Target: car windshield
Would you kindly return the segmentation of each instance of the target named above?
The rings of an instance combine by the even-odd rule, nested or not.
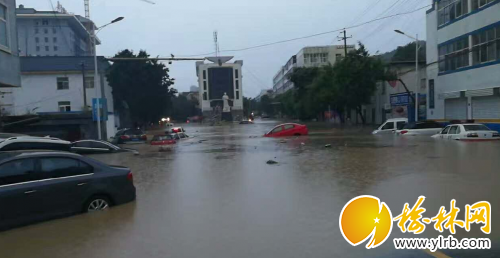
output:
[[[170,135],[163,135],[159,136],[155,136],[153,139],[153,141],[160,141],[171,140],[174,138]]]
[[[491,131],[487,126],[483,125],[464,125],[465,131]]]
[[[143,131],[142,131],[138,129],[130,129],[132,130],[128,130],[124,133],[127,135],[142,135],[144,134]]]

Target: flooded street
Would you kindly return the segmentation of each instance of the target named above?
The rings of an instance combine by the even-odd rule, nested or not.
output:
[[[109,164],[127,166],[132,169],[137,193],[137,202],[115,207],[103,213],[87,214],[45,222],[0,233],[0,257],[125,257],[215,257],[219,258],[242,257],[298,258],[309,257],[432,257],[421,251],[396,251],[392,242],[393,237],[417,237],[412,234],[404,234],[394,225],[391,236],[381,247],[367,251],[363,245],[354,248],[344,240],[339,229],[339,215],[344,205],[351,199],[360,195],[372,195],[387,203],[394,217],[400,214],[406,201],[412,206],[420,196],[426,196],[424,217],[434,217],[443,205],[448,211],[451,199],[456,199],[460,212],[458,218],[463,220],[465,205],[488,200],[492,205],[492,235],[484,235],[479,229],[482,225],[472,224],[470,234],[459,228],[455,237],[490,237],[494,248],[487,251],[443,251],[451,257],[499,257],[500,225],[496,220],[500,211],[500,142],[470,143],[438,141],[425,137],[404,138],[392,136],[372,136],[369,129],[354,128],[350,130],[311,126],[309,136],[280,139],[260,137],[279,122],[273,121],[258,121],[253,125],[232,125],[217,127],[186,125],[187,134],[194,137],[182,142],[171,151],[161,152],[148,145],[131,145],[141,153],[138,157],[128,153],[91,156]],[[436,237],[439,233],[429,225],[425,232],[418,237]],[[265,164],[269,160],[278,161],[276,165]]]

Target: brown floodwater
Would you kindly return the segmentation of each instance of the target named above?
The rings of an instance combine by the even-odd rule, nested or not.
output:
[[[395,237],[436,237],[439,233],[429,225],[422,235],[403,234],[395,225],[390,239],[377,249],[366,250],[363,245],[354,248],[344,240],[339,229],[339,215],[344,205],[351,199],[360,195],[372,195],[387,203],[395,217],[400,214],[406,201],[413,205],[419,196],[426,196],[424,217],[434,217],[443,205],[448,211],[451,199],[456,199],[460,220],[466,205],[488,200],[492,205],[492,234],[486,235],[479,230],[481,225],[473,224],[470,234],[458,227],[456,237],[490,237],[494,249],[485,251],[443,251],[451,257],[499,257],[500,225],[496,220],[500,211],[500,142],[471,143],[439,141],[426,137],[405,138],[393,136],[373,136],[367,128],[333,128],[317,124],[310,127],[311,135],[283,140],[260,137],[275,125],[276,121],[258,121],[253,125],[230,125],[215,127],[196,125],[185,125],[186,130],[193,137],[180,143],[172,151],[160,152],[155,148],[147,145],[129,146],[139,150],[141,155],[121,154],[92,156],[109,164],[129,166],[132,170],[137,191],[137,202],[115,207],[103,213],[85,214],[36,224],[0,233],[0,257],[63,257],[67,258],[110,257],[204,257],[225,258],[268,257],[272,258],[335,257],[431,257],[420,251],[396,251],[391,240]],[[268,160],[278,161],[276,165],[267,165]],[[445,230],[444,236],[451,234]]]

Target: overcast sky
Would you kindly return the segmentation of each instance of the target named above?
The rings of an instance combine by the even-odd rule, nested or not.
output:
[[[213,31],[218,30],[221,50],[237,49],[330,31],[354,25],[380,17],[413,10],[430,4],[432,0],[358,0],[354,1],[340,0],[219,0],[212,1],[202,0],[151,0],[157,3],[153,5],[141,0],[90,0],[90,10],[91,18],[98,26],[106,23],[119,16],[124,16],[125,20],[106,28],[99,34],[102,44],[98,49],[98,55],[112,56],[119,51],[128,48],[136,52],[143,49],[153,56],[168,56],[172,53],[178,57],[214,52]],[[248,97],[254,97],[263,89],[272,88],[272,78],[286,61],[303,47],[336,44],[342,44],[337,41],[338,32],[324,35],[250,50],[220,54],[235,56],[235,60],[243,60],[244,94]],[[420,38],[425,39],[425,12],[426,8],[415,13],[372,23],[348,31],[348,36],[353,36],[348,43],[353,44],[361,40],[372,53],[389,51],[412,41],[407,38],[392,31],[397,28],[411,35],[419,34]],[[194,61],[184,61],[169,65],[172,77],[176,78],[176,88],[180,91],[188,91],[191,85],[197,85]],[[84,16],[84,0],[60,0],[61,4],[70,12]],[[17,3],[40,10],[51,10],[51,0],[18,0]],[[52,0],[54,8],[58,1]]]

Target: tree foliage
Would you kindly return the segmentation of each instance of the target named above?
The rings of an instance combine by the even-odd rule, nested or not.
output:
[[[297,68],[289,78],[296,85],[294,89],[276,97],[276,101],[281,102],[282,113],[290,117],[296,117],[302,119],[307,119],[318,118],[322,113],[330,108],[341,114],[346,110],[352,109],[357,111],[363,122],[365,121],[361,109],[362,105],[366,105],[371,104],[371,98],[375,92],[378,81],[387,80],[390,76],[387,72],[386,66],[380,59],[370,56],[364,45],[359,42],[359,47],[355,51],[351,51],[345,58],[335,64],[321,67],[303,68]]]
[[[109,83],[112,88],[116,107],[118,111],[124,110],[128,106],[133,121],[143,123],[157,121],[168,113],[168,109],[172,108],[171,99],[177,91],[171,87],[174,83],[174,79],[169,76],[169,69],[163,64],[155,60],[151,61],[115,61],[111,66],[107,72],[107,78]],[[115,57],[130,58],[147,58],[150,56],[144,51],[140,51],[137,55],[129,50],[124,50],[115,55]]]
[[[199,102],[195,99],[189,99],[185,96],[181,94],[179,94],[179,95],[172,98],[172,108],[170,113],[169,111],[171,117],[176,121],[185,121],[188,119],[187,118],[199,115],[199,111],[197,107],[198,103]]]

